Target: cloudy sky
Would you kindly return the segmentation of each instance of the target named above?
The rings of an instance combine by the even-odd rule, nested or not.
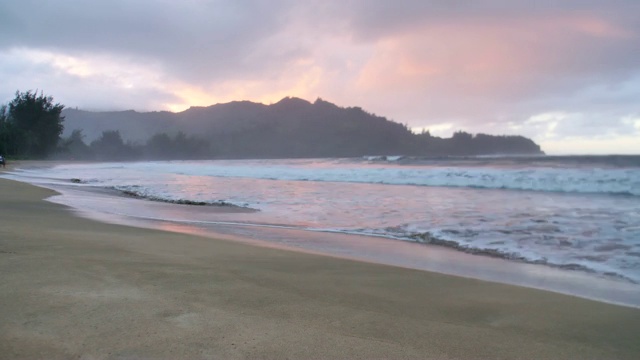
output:
[[[155,0],[0,0],[0,103],[11,101],[16,90],[39,89],[69,107],[91,110],[183,110],[191,106],[202,106],[238,100],[272,103],[290,95],[313,101],[318,97],[341,106],[358,106],[416,129],[429,129],[434,135],[449,136],[456,130],[494,134],[521,134],[532,138],[551,154],[599,153],[640,153],[640,0],[567,0],[563,1],[471,0],[338,0],[267,0],[263,1]]]

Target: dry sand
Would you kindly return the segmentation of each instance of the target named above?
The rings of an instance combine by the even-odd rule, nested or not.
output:
[[[41,200],[55,192],[0,178],[0,359],[102,359],[106,358],[221,359],[334,359],[442,359],[555,358],[640,359],[640,310],[616,306],[548,292],[457,277],[266,248],[229,241],[101,223],[75,216],[68,208]]]

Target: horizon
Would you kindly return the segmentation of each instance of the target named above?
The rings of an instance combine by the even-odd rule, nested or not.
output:
[[[640,2],[630,0],[545,2],[533,5],[525,1],[481,1],[463,6],[437,1],[354,1],[349,3],[272,1],[186,1],[181,3],[115,0],[107,3],[88,3],[76,0],[62,0],[53,4],[33,5],[29,1],[0,3],[6,21],[0,22],[0,103],[7,103],[16,91],[39,89],[67,107],[95,111],[176,111],[235,101],[249,101],[268,105],[288,96],[306,100],[320,98],[342,107],[359,107],[415,130],[427,129],[436,136],[447,137],[456,131],[502,135],[520,135],[534,140],[547,154],[640,154],[640,63],[635,59],[640,51]]]

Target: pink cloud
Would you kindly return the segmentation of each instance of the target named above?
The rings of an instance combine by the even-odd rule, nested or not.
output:
[[[381,92],[407,96],[418,93],[435,105],[430,107],[424,116],[468,116],[478,112],[472,104],[482,102],[481,109],[504,107],[506,102],[517,101],[554,92],[569,94],[582,88],[584,84],[610,75],[603,70],[619,61],[620,72],[630,65],[619,59],[616,52],[628,51],[616,42],[629,42],[636,34],[596,15],[577,13],[543,14],[505,18],[457,19],[459,21],[428,23],[380,39],[376,42],[374,54],[360,71],[357,83],[359,91]],[[459,103],[465,103],[468,113],[461,112],[461,107],[452,106],[452,97]]]

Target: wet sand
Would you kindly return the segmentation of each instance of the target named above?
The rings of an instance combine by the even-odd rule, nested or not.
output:
[[[41,200],[55,192],[0,178],[0,359],[129,358],[298,358],[303,359],[352,358],[356,359],[551,358],[640,358],[640,310],[617,306],[538,290],[420,271],[261,247],[191,235],[101,223],[75,216],[69,208]]]

